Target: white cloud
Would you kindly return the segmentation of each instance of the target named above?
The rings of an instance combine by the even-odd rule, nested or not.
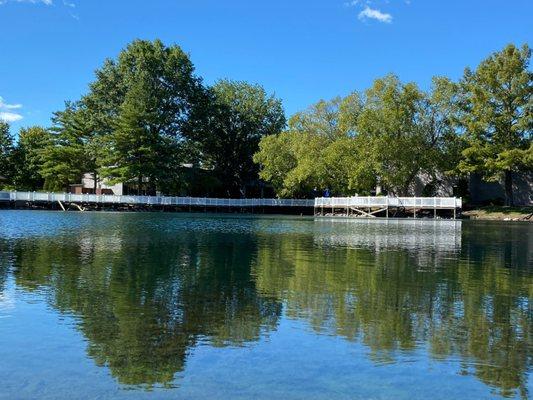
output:
[[[22,105],[20,104],[9,104],[5,103],[3,98],[0,95],[0,109],[17,109],[22,108]]]
[[[0,95],[0,120],[2,120],[8,122],[15,122],[20,120],[24,117],[22,115],[11,111],[12,110],[14,110],[22,108],[22,104],[10,104],[6,103],[2,97]]]
[[[9,2],[28,3],[37,4],[42,3],[40,4],[51,5],[53,4],[53,0],[0,0],[0,5]]]
[[[377,9],[373,9],[368,6],[364,6],[366,7],[358,14],[358,19],[361,20],[374,19],[380,22],[389,23],[393,22],[392,21],[392,15],[387,13],[384,13]]]
[[[22,115],[16,113],[8,112],[0,112],[0,120],[2,120],[9,123],[15,122],[20,120],[23,118]]]

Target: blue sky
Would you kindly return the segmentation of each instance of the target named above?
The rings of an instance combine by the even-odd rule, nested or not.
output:
[[[64,100],[76,100],[87,90],[87,86],[106,57],[114,57],[130,40],[160,38],[167,44],[176,43],[189,53],[198,73],[210,84],[223,77],[259,83],[282,99],[288,116],[322,98],[326,99],[368,87],[375,78],[391,72],[398,74],[403,81],[414,81],[427,89],[432,75],[446,75],[457,80],[465,66],[475,66],[480,60],[509,43],[533,45],[533,1],[529,0],[357,0],[270,0],[266,1],[236,0],[0,0],[0,114],[11,121],[14,134],[20,127],[36,124],[49,125],[51,113],[62,108]]]

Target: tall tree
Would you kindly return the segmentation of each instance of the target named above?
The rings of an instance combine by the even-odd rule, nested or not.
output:
[[[152,41],[136,40],[130,44],[121,52],[116,60],[107,60],[102,68],[96,72],[96,80],[90,85],[90,91],[81,101],[86,108],[93,122],[96,133],[103,140],[106,152],[99,157],[100,169],[107,178],[116,182],[135,177],[138,183],[139,179],[151,180],[149,187],[163,189],[172,186],[173,182],[179,179],[180,166],[184,162],[188,162],[191,155],[187,156],[181,149],[187,133],[191,128],[191,118],[203,119],[206,94],[200,79],[194,73],[194,67],[186,53],[178,46],[166,46],[159,40]],[[163,177],[166,185],[160,185]],[[139,159],[144,159],[142,168]]]
[[[367,155],[362,161],[366,163],[366,168],[373,170],[377,177],[379,184],[391,192],[398,195],[407,195],[415,177],[425,165],[430,132],[426,130],[422,120],[423,104],[425,97],[424,93],[413,83],[403,84],[395,75],[390,75],[375,81],[371,88],[366,91],[366,100],[357,124],[357,128],[361,145],[365,146],[370,150]]]
[[[212,168],[222,185],[225,194],[232,196],[245,196],[246,185],[257,179],[258,168],[253,162],[253,155],[257,150],[261,138],[278,133],[284,128],[286,121],[281,101],[272,95],[268,95],[261,86],[236,81],[222,80],[213,86],[211,92],[210,110],[203,130],[198,130],[191,138],[198,142],[205,167]]]
[[[0,119],[0,187],[11,182],[13,173],[13,138],[10,132],[10,127],[8,123]]]
[[[533,73],[528,69],[532,51],[526,44],[519,49],[513,45],[509,45],[501,51],[495,53],[480,63],[475,71],[466,68],[461,84],[460,119],[469,146],[463,151],[463,156],[458,169],[465,173],[480,173],[488,180],[494,181],[503,178],[505,189],[505,205],[513,205],[513,173],[533,168],[531,161],[533,150],[531,136],[533,129]]]
[[[96,152],[98,147],[94,142],[94,132],[90,124],[90,120],[87,115],[87,111],[79,103],[67,103],[65,110],[55,113],[52,119],[51,138],[50,144],[41,151],[42,162],[40,174],[45,180],[45,190],[68,190],[69,184],[78,183],[84,173],[89,172],[94,174],[96,187]]]
[[[34,191],[43,188],[44,184],[44,178],[41,174],[43,160],[42,153],[45,148],[51,145],[52,138],[50,132],[45,128],[37,126],[26,128],[22,128],[19,132],[18,142],[14,154],[15,173],[13,180],[14,186],[18,189],[30,190]]]
[[[254,161],[260,165],[260,177],[273,185],[279,196],[286,197],[290,196],[305,197],[328,188],[336,194],[347,193],[353,188],[351,184],[354,166],[360,155],[355,139],[356,133],[356,122],[361,110],[361,99],[358,93],[354,93],[344,98],[336,98],[330,101],[322,100],[290,118],[288,130],[278,135],[263,138],[260,143],[259,150],[254,156]]]
[[[139,194],[150,188],[156,188],[161,181],[171,172],[173,156],[178,155],[178,145],[173,137],[162,135],[156,127],[159,121],[156,109],[153,103],[155,98],[151,93],[151,86],[145,78],[139,77],[137,83],[130,88],[122,105],[113,132],[105,137],[107,151],[99,162],[103,165],[101,169],[102,176],[108,179],[111,183],[120,182],[135,182]]]

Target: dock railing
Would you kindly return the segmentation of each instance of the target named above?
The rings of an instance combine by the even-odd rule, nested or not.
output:
[[[149,205],[225,207],[296,207],[337,208],[357,207],[362,208],[403,208],[436,209],[462,209],[462,199],[455,197],[397,197],[375,196],[333,197],[310,199],[275,199],[271,198],[251,199],[246,198],[240,199],[196,197],[154,196],[119,195],[78,194],[62,193],[47,193],[41,192],[5,191],[0,193],[0,201],[51,202],[110,204]]]
[[[313,207],[315,203],[314,199],[270,199],[266,198],[258,199],[248,199],[246,198],[240,199],[194,197],[152,196],[118,195],[77,194],[63,193],[23,192],[17,191],[0,192],[0,201],[51,202],[79,203],[142,205],[196,206],[217,207]]]
[[[399,208],[397,207],[428,209],[458,209],[462,208],[462,199],[455,197],[398,197],[376,196],[357,196],[353,197],[344,197],[316,198],[314,205],[317,209],[318,207],[331,208],[362,207],[375,208]]]

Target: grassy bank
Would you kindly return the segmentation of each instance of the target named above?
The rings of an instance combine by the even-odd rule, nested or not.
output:
[[[528,221],[533,222],[533,206],[514,207],[494,206],[486,206],[463,211],[463,216],[471,219],[482,220],[491,220],[514,221]]]

